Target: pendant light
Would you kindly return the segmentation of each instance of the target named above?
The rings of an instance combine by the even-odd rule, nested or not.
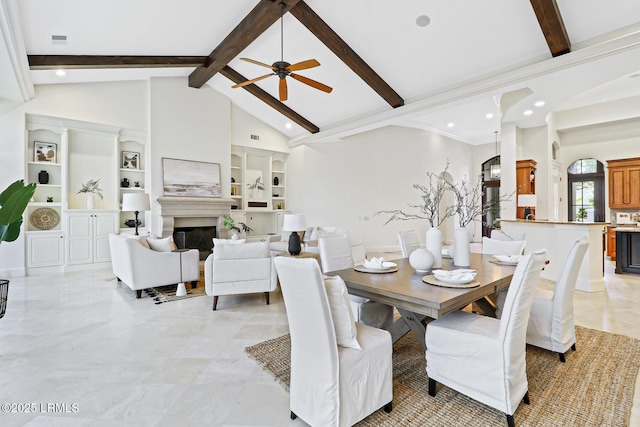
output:
[[[499,162],[499,161],[490,166],[490,173],[491,179],[495,180],[500,179],[501,175],[501,166]],[[498,131],[495,131],[495,142],[496,156],[496,160],[497,162],[498,154]]]

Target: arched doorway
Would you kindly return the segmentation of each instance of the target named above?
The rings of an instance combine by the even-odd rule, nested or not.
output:
[[[496,156],[484,162],[481,167],[483,199],[482,200],[483,206],[491,205],[482,218],[482,236],[490,237],[491,231],[496,226],[496,222],[500,217],[500,175],[499,171],[500,165],[500,156]]]
[[[588,159],[581,159],[576,161],[570,165],[567,171],[568,175],[568,192],[569,196],[568,211],[568,220],[570,221],[605,222],[604,177],[604,165],[596,159],[590,158]]]

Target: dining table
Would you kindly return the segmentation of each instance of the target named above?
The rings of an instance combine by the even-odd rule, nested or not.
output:
[[[441,270],[454,270],[460,268],[475,269],[476,277],[467,288],[450,287],[446,284],[434,285],[422,280],[432,272],[417,272],[410,264],[407,258],[392,261],[398,266],[385,271],[367,272],[358,271],[358,266],[324,273],[328,276],[340,276],[344,281],[350,294],[359,296],[395,307],[400,315],[388,329],[394,343],[411,330],[426,349],[425,340],[426,325],[430,319],[437,319],[452,311],[461,309],[472,303],[485,314],[495,316],[495,307],[488,297],[501,289],[508,287],[516,267],[513,263],[505,264],[500,262],[492,255],[472,253],[470,259],[470,267],[458,267],[453,264],[453,260],[443,258]],[[430,276],[427,280],[434,278]]]

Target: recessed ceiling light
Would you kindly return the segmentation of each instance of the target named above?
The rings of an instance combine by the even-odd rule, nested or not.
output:
[[[492,113],[487,113],[485,117],[488,119],[490,119],[494,117]]]
[[[425,27],[429,25],[431,20],[429,16],[425,15],[421,15],[417,17],[416,21],[416,25],[420,27]]]
[[[61,77],[66,75],[66,72],[64,70],[60,69],[58,70],[56,70],[56,75]]]
[[[536,104],[533,104],[537,107],[541,107],[545,105],[545,102],[541,100],[538,101],[534,103]]]
[[[534,114],[533,113],[533,111],[531,110],[526,110],[522,113],[527,116]]]
[[[454,123],[452,122],[451,122],[447,124],[447,127],[451,128],[454,127]]]
[[[285,125],[285,126],[287,129],[291,129],[292,128],[292,124],[289,122],[288,121]]]

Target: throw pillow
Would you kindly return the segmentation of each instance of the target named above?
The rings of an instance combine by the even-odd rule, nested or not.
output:
[[[340,276],[332,276],[334,277],[325,276],[324,279],[325,288],[327,293],[331,314],[333,321],[337,342],[339,346],[362,350],[357,340],[357,331],[346,286],[343,280]]]
[[[120,235],[126,238],[139,241],[142,245],[148,249],[150,249],[149,243],[148,242],[145,236],[129,234],[128,233],[124,233]]]
[[[162,252],[169,252],[173,250],[177,249],[172,236],[164,238],[159,238],[155,239],[151,238],[146,239],[149,246],[151,250]]]
[[[213,245],[214,247],[221,244],[239,244],[246,243],[246,239],[227,239],[213,238]]]

